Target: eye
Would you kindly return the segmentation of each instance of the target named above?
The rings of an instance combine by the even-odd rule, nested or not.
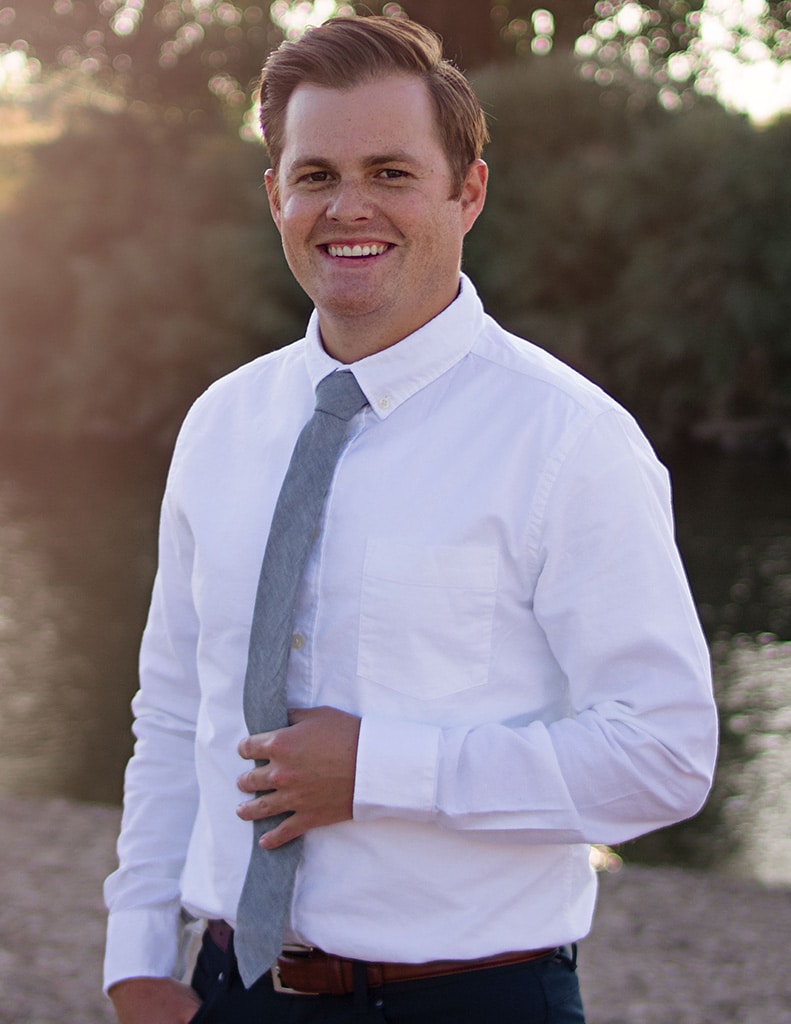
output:
[[[397,180],[409,177],[409,175],[407,171],[395,168],[385,168],[378,172],[378,177],[388,181],[393,180]]]
[[[330,180],[330,172],[323,170],[315,170],[307,173],[301,176],[298,181],[309,185],[316,184],[323,184]]]

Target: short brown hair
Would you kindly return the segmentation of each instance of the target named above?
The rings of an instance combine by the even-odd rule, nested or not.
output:
[[[440,140],[448,158],[455,192],[460,193],[469,165],[479,157],[489,137],[485,116],[479,101],[466,78],[454,64],[443,57],[441,40],[434,32],[413,21],[376,16],[335,18],[307,31],[298,41],[286,41],[268,57],[262,72],[260,94],[261,125],[273,167],[277,171],[284,147],[284,132],[287,106],[294,89],[305,83],[336,89],[349,88],[388,74],[416,75],[425,82],[435,106]]]

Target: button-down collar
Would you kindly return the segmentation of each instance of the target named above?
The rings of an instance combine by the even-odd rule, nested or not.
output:
[[[428,323],[398,343],[345,367],[352,370],[373,411],[379,419],[385,419],[404,402],[456,364],[470,351],[483,319],[483,311],[474,287],[468,278],[462,274],[459,294],[454,302]],[[344,365],[329,355],[322,345],[317,312],[313,312],[307,330],[306,364],[314,390],[323,378]]]

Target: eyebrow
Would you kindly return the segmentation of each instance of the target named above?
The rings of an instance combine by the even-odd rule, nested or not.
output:
[[[395,163],[408,163],[413,164],[417,163],[415,156],[405,150],[395,150],[388,153],[374,154],[363,159],[363,166],[367,168]],[[325,169],[330,169],[334,166],[333,162],[324,157],[307,155],[302,157],[298,157],[289,164],[287,170],[290,174],[301,168],[310,166]]]

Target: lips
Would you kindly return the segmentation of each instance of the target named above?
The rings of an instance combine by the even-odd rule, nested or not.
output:
[[[329,255],[334,258],[359,258],[382,255],[391,247],[388,243],[378,242],[350,243],[331,243],[324,246]]]

